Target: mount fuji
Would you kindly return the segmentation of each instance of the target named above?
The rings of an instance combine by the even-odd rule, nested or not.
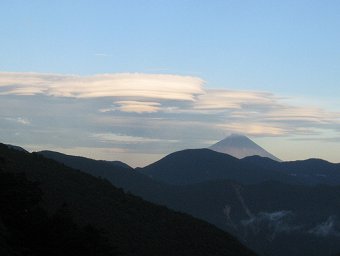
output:
[[[243,135],[235,134],[231,134],[230,136],[224,139],[209,147],[211,150],[222,153],[228,154],[237,158],[241,159],[245,157],[257,155],[262,157],[266,157],[276,161],[281,161],[280,159],[271,154],[247,137]]]

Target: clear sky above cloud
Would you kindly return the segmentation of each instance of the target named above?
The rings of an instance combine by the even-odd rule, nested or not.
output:
[[[21,145],[31,150],[49,149],[104,159],[119,159],[136,166],[151,162],[170,152],[190,147],[206,147],[232,132],[245,133],[281,159],[287,160],[314,157],[320,157],[340,163],[340,1],[332,1],[188,1],[14,1],[1,1],[0,15],[0,138],[2,142]]]

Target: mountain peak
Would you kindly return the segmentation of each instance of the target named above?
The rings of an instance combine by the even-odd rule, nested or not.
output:
[[[240,159],[249,156],[259,155],[258,156],[270,158],[276,161],[282,161],[258,145],[246,136],[241,134],[231,134],[231,135],[209,147],[209,149],[219,152],[231,155],[235,157]]]
[[[233,133],[231,134],[227,137],[224,139],[231,138],[243,138],[241,137],[246,138],[247,138],[245,135],[236,133]]]

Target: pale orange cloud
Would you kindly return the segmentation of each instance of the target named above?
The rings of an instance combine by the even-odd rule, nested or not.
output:
[[[56,96],[80,98],[119,97],[135,97],[168,100],[173,100],[194,101],[195,95],[203,93],[202,88],[204,81],[196,77],[158,74],[123,73],[121,74],[104,74],[89,76],[63,75],[53,74],[27,73],[10,73],[0,72],[0,87],[3,87],[0,95],[30,95],[43,94],[52,96]]]

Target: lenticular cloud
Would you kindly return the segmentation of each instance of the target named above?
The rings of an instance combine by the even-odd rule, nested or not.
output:
[[[53,96],[83,98],[112,97],[124,97],[147,98],[167,100],[194,101],[194,96],[203,93],[202,85],[205,82],[201,79],[196,77],[160,74],[141,74],[137,73],[115,74],[103,74],[91,76],[60,75],[56,74],[23,73],[0,73],[0,95],[32,95],[43,94]]]

